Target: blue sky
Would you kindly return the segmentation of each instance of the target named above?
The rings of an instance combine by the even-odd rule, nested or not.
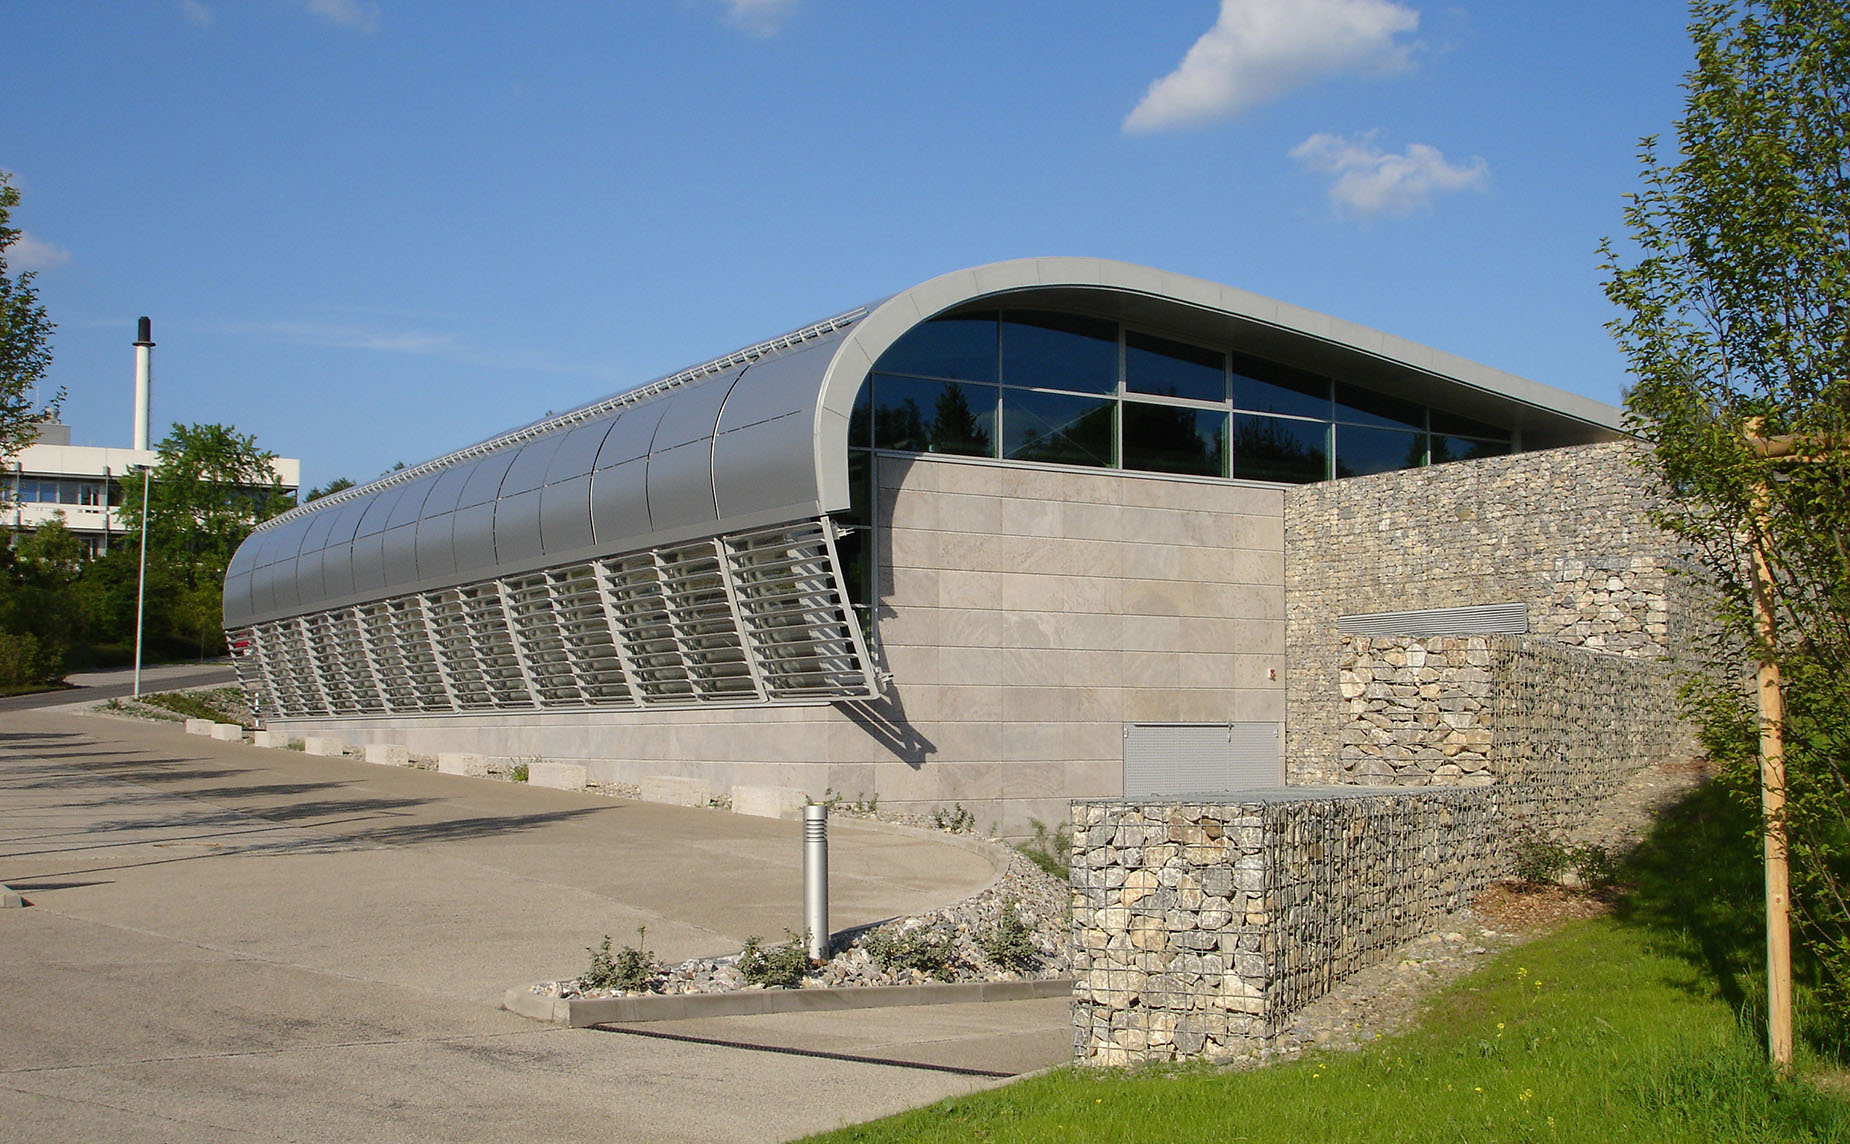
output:
[[[1604,325],[1597,241],[1622,231],[1623,195],[1637,186],[1636,140],[1672,128],[1689,59],[1683,4],[1669,0],[1427,3],[1420,0],[936,0],[928,4],[801,0],[627,0],[523,5],[363,0],[13,0],[2,7],[0,165],[24,192],[11,268],[38,267],[40,296],[59,326],[51,382],[69,388],[65,417],[78,444],[128,444],[135,317],[155,319],[157,438],[169,422],[226,421],[302,464],[305,483],[375,476],[968,265],[1047,253],[1117,258],[1212,279],[1342,317],[1601,400],[1617,402],[1626,371]]]

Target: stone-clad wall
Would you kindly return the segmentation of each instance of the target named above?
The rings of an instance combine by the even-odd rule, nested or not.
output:
[[[1421,933],[1484,887],[1498,863],[1496,821],[1500,791],[1494,787],[1340,795],[1312,793],[1264,801],[1209,803],[1084,802],[1073,806],[1074,853],[1075,1051],[1082,1062],[1105,1065],[1189,1058],[1220,1060],[1257,1056],[1290,1015],[1329,990],[1335,981]]]
[[[1666,656],[1681,664],[1699,611],[1695,582],[1681,575],[1677,544],[1648,522],[1653,498],[1647,473],[1632,463],[1638,446],[1627,441],[1541,451],[1303,486],[1286,495],[1287,703],[1287,776],[1294,783],[1339,782],[1345,718],[1339,688],[1341,646],[1337,615],[1518,602],[1528,604],[1532,637],[1647,662]]]

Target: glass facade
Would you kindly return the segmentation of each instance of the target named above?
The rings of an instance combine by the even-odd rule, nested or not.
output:
[[[1288,483],[1304,483],[1509,453],[1515,445],[1512,430],[1435,409],[1337,379],[1235,351],[1193,344],[1092,316],[1041,310],[979,310],[933,319],[914,327],[879,358],[858,398],[850,428],[851,446]]]
[[[3,478],[10,498],[23,503],[57,504],[100,507],[106,505],[121,505],[121,488],[112,482],[106,487],[102,480],[90,478],[26,477]]]

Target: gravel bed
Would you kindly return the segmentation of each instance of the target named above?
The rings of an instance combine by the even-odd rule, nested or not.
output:
[[[944,981],[1052,980],[1070,974],[1067,944],[1070,929],[1066,881],[1048,874],[1023,855],[1013,853],[1000,877],[982,893],[938,910],[838,936],[839,950],[825,963],[811,968],[797,988],[833,988],[931,984]],[[659,969],[645,992],[671,995],[716,993],[764,987],[747,983],[739,968],[737,954],[722,957],[696,958]],[[948,942],[948,955],[942,976],[914,968],[882,966],[867,949],[870,940],[896,936],[914,941]],[[1036,966],[1022,972],[999,967],[982,949],[982,943],[996,931],[1005,910],[1012,909],[1027,928],[1027,935],[1036,952]],[[534,994],[572,999],[641,994],[610,989],[586,989],[576,977],[534,985]]]

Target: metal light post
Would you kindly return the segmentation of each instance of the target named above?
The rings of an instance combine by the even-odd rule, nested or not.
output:
[[[139,571],[138,581],[135,651],[132,697],[139,698],[142,660],[147,546],[147,531],[149,492],[151,487],[151,466],[138,466],[144,474],[144,486],[141,510]]]

